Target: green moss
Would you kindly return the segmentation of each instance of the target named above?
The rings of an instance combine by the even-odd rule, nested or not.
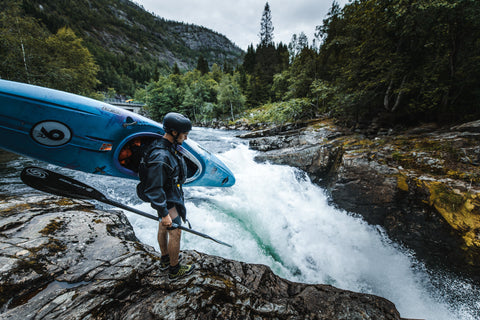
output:
[[[480,184],[480,173],[474,172],[469,172],[453,170],[447,170],[447,175],[449,178],[462,180],[476,185]]]
[[[396,162],[402,162],[404,158],[404,154],[398,151],[394,151],[396,152],[393,152],[391,156],[392,156],[392,159]]]
[[[72,200],[67,198],[62,198],[57,201],[56,200],[56,204],[57,204],[62,207],[63,206],[69,206],[74,204],[76,203]]]
[[[235,287],[234,283],[231,280],[227,279],[224,278],[214,274],[212,274],[211,273],[210,278],[220,281],[222,281],[223,282],[226,288],[231,289]]]
[[[407,178],[405,176],[401,175],[397,177],[397,186],[400,190],[407,191],[409,190],[409,187],[407,182]]]
[[[18,260],[15,273],[26,272],[28,272],[32,270],[41,275],[44,271],[44,264],[38,261],[37,259],[33,258],[29,258],[27,259],[22,259]]]
[[[25,203],[21,203],[7,208],[5,209],[0,210],[0,216],[6,217],[12,215],[31,209],[31,207],[29,204]]]
[[[460,194],[454,192],[443,184],[441,183],[432,183],[430,189],[431,197],[431,201],[435,203],[436,205],[451,211],[455,211],[459,210],[465,201],[464,196]]]
[[[477,233],[480,228],[480,194],[460,193],[446,186],[440,182],[423,182],[430,192],[430,196],[429,203],[436,208],[436,209],[450,225],[454,229],[458,231],[464,240],[465,244],[465,248],[475,247],[480,249],[480,240],[477,236]]]
[[[367,139],[362,139],[354,137],[348,137],[343,140],[343,145],[345,149],[372,149],[370,148],[376,144],[371,140]]]
[[[51,238],[50,238],[48,243],[45,246],[45,247],[49,252],[49,253],[53,254],[64,251],[67,249],[67,246],[60,241],[59,239]]]
[[[43,229],[39,231],[41,234],[46,235],[51,235],[64,226],[64,221],[51,220],[49,224]]]

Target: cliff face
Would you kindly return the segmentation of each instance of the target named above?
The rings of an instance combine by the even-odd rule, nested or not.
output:
[[[361,214],[368,223],[382,226],[391,238],[413,250],[418,258],[436,267],[446,268],[480,281],[480,120],[451,128],[436,128],[427,126],[394,135],[387,131],[371,137],[344,131],[328,121],[318,121],[310,124],[255,132],[245,135],[250,141],[251,148],[263,151],[256,160],[288,165],[300,168],[308,173],[313,181],[327,188],[334,204],[349,211]]]
[[[88,203],[34,193],[22,195],[0,195],[0,319],[283,319],[400,319],[399,314],[392,303],[380,297],[341,290],[327,285],[310,285],[290,282],[275,276],[267,266],[254,265],[207,255],[193,251],[183,251],[184,260],[197,264],[197,272],[176,282],[169,281],[166,273],[159,270],[160,255],[153,248],[138,242],[131,227],[123,214],[116,211],[100,211]]]
[[[183,70],[194,70],[200,57],[205,58],[211,66],[215,63],[220,66],[227,64],[233,67],[242,62],[244,51],[225,36],[205,27],[168,20],[147,11],[141,6],[130,0],[100,0],[78,1],[54,0],[37,0],[35,1],[22,1],[22,14],[36,18],[49,33],[55,34],[60,28],[68,26],[82,39],[100,68],[98,78],[101,82],[100,89],[114,88],[119,92],[125,93],[126,89],[131,90],[147,82],[161,74],[169,74],[175,63]]]

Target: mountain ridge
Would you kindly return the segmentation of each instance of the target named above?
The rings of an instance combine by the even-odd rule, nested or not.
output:
[[[134,84],[144,84],[162,74],[168,73],[172,70],[175,63],[183,70],[189,70],[194,69],[200,56],[205,58],[210,65],[216,64],[220,66],[231,65],[235,66],[240,63],[244,53],[241,49],[225,36],[217,32],[204,27],[165,19],[147,11],[140,5],[129,0],[92,0],[79,2],[70,0],[23,0],[22,4],[25,14],[36,18],[45,25],[51,33],[56,33],[58,29],[67,26],[83,39],[85,45],[93,55],[100,68],[98,76],[104,90],[109,87],[122,87],[115,83],[122,80],[122,75],[130,80]]]

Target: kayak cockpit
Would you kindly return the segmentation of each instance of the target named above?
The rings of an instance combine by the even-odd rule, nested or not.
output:
[[[136,136],[127,141],[121,148],[117,158],[118,163],[123,170],[127,170],[130,175],[137,175],[142,153],[145,147],[155,140],[157,137],[147,136]],[[182,153],[187,166],[187,183],[196,179],[200,175],[202,171],[200,163],[192,154],[183,149]]]

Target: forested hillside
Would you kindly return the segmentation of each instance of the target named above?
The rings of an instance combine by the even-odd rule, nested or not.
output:
[[[182,112],[198,122],[211,120],[236,121],[241,118],[247,121],[279,124],[327,115],[350,127],[361,128],[407,126],[423,122],[452,123],[480,119],[480,0],[353,0],[341,8],[334,0],[328,15],[317,19],[324,22],[316,27],[316,39],[307,39],[304,33],[293,35],[289,44],[274,43],[272,12],[267,1],[260,23],[260,41],[243,53],[223,36],[201,27],[169,21],[151,15],[129,0],[9,0],[0,15],[0,77],[90,95],[92,91],[126,94],[144,102],[149,116],[159,121],[167,111]]]
[[[176,63],[181,70],[192,70],[201,56],[210,63],[235,65],[241,61],[242,51],[224,36],[203,27],[171,21],[153,15],[130,0],[92,0],[86,1],[64,0],[7,0],[2,2],[2,12],[0,18],[1,40],[0,47],[9,59],[3,62],[3,66],[0,70],[1,77],[19,81],[30,82],[51,86],[50,82],[43,81],[40,75],[46,72],[41,64],[50,60],[47,56],[56,49],[48,45],[47,38],[54,38],[60,30],[66,27],[68,31],[73,31],[75,37],[82,39],[81,43],[91,54],[94,62],[98,67],[90,66],[91,72],[97,70],[96,77],[99,81],[96,86],[97,90],[105,91],[112,87],[116,92],[132,95],[136,88],[158,78],[160,74],[169,74]],[[69,88],[58,88],[79,93],[86,91]],[[18,70],[14,73],[10,69],[14,66],[18,66]],[[40,54],[44,56],[42,61],[37,60]]]
[[[323,43],[315,59],[319,75],[313,83],[312,95],[326,101],[326,109],[333,114],[349,115],[353,121],[382,117],[388,122],[394,119],[408,121],[434,121],[447,123],[453,121],[465,121],[477,119],[480,115],[480,1],[474,0],[366,0],[354,1],[342,9],[335,3],[323,25],[317,28]],[[299,57],[308,60],[312,55],[307,51]]]
[[[480,116],[480,0],[355,0],[341,7],[334,1],[330,11],[321,25],[317,26],[316,41],[310,45],[304,34],[295,35],[289,45],[289,62],[286,68],[281,63],[272,68],[272,62],[266,67],[265,62],[276,61],[285,48],[270,41],[248,49],[244,61],[244,66],[249,78],[245,93],[249,102],[260,101],[266,104],[254,114],[258,121],[273,121],[280,122],[312,117],[316,114],[325,114],[338,119],[348,126],[367,127],[374,123],[379,126],[412,125],[421,122],[448,123],[475,120]]]

